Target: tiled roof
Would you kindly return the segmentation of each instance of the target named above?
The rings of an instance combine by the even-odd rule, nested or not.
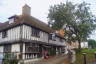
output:
[[[51,30],[53,29],[48,26],[48,25],[41,21],[31,16],[22,16],[22,17],[24,23],[31,24],[31,25],[44,31],[49,33],[54,31],[55,30]]]
[[[0,26],[2,26],[2,23],[0,21]]]
[[[54,31],[49,27],[48,26],[48,25],[41,21],[31,16],[25,16],[21,15],[19,16],[18,17],[15,21],[14,23],[9,24],[9,22],[8,21],[4,23],[0,23],[0,31],[14,26],[25,23],[40,29],[44,31],[49,33]]]
[[[1,29],[9,24],[8,20],[7,22],[1,23],[0,24],[0,29]]]
[[[45,23],[31,16],[26,16],[22,15],[16,16],[17,15],[11,17],[16,17],[16,21],[15,19],[14,23],[9,24],[9,22],[8,21],[4,23],[0,23],[0,31],[5,30],[9,28],[11,28],[18,25],[22,24],[26,24],[32,26],[33,26],[46,32],[49,33],[55,32],[56,31],[51,28]],[[57,36],[60,36],[58,33]],[[62,37],[62,36],[61,35],[61,37]]]

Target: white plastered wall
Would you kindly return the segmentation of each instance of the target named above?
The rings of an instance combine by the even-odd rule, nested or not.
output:
[[[3,48],[4,50],[3,46],[0,46],[0,57],[3,57]]]
[[[12,44],[11,52],[20,52],[20,44]]]

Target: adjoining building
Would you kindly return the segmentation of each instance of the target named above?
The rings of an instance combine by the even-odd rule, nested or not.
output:
[[[63,37],[59,34],[57,33],[51,28],[46,24],[43,22],[31,16],[31,8],[26,4],[25,4],[22,9],[22,14],[20,15],[15,15],[8,18],[9,19],[8,21],[4,23],[0,23],[0,52],[6,53],[4,52],[13,53],[13,52],[16,53],[14,52],[21,54],[21,59],[32,59],[40,57],[44,56],[43,55],[42,53],[46,50],[50,53],[49,54],[54,50],[55,55],[56,54],[60,54],[64,53],[65,41]]]

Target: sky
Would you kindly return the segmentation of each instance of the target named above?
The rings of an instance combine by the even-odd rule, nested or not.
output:
[[[8,20],[9,17],[16,14],[19,15],[22,13],[22,7],[24,4],[28,4],[31,8],[31,15],[46,23],[47,23],[48,20],[47,19],[48,11],[51,5],[58,4],[62,2],[64,3],[67,1],[65,0],[0,0],[0,22],[4,22]],[[84,1],[91,4],[90,7],[93,14],[96,15],[96,0],[67,0],[73,2],[74,4],[83,2]],[[94,35],[96,32],[95,30],[93,34],[91,37],[92,38],[94,38],[95,40],[96,36],[96,35]]]

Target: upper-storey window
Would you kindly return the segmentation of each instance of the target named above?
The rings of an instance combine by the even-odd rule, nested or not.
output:
[[[52,34],[49,34],[49,39],[52,40]]]
[[[32,28],[32,36],[36,37],[40,37],[40,30],[35,28]]]
[[[60,42],[63,42],[63,40],[64,39],[60,38]]]
[[[2,32],[2,38],[8,37],[7,36],[7,30],[6,30]]]
[[[56,38],[56,34],[55,33],[51,33],[50,35],[49,33],[49,38],[50,40],[54,40],[55,42]]]

